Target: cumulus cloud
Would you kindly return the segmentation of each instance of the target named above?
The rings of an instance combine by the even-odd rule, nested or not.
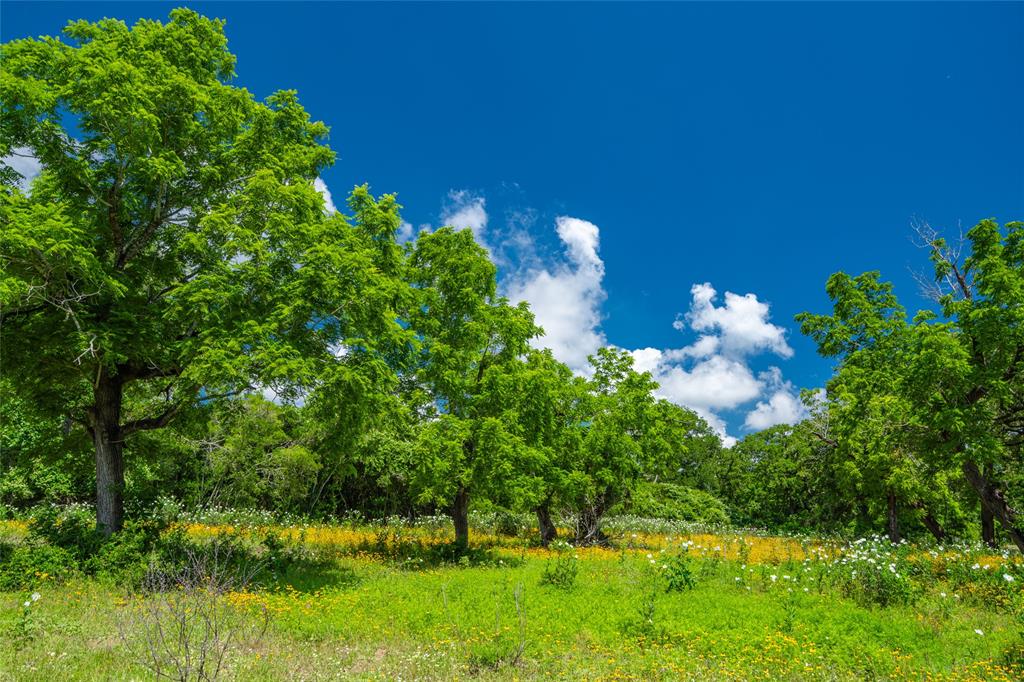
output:
[[[709,412],[734,408],[757,398],[761,395],[765,383],[756,377],[747,365],[737,360],[720,355],[714,355],[695,363],[687,369],[684,364],[670,359],[671,354],[661,353],[659,360],[651,372],[660,385],[659,392],[662,396],[679,404]]]
[[[781,370],[775,367],[756,375],[749,365],[752,356],[770,352],[784,359],[794,354],[785,337],[785,328],[769,323],[770,307],[753,294],[739,295],[726,291],[723,305],[717,305],[718,293],[708,282],[691,286],[691,303],[688,312],[678,317],[674,325],[678,331],[699,333],[698,339],[689,345],[670,349],[645,348],[631,351],[636,369],[650,372],[659,385],[659,396],[696,411],[718,432],[726,446],[734,444],[736,439],[728,434],[722,412],[738,409],[754,400],[759,400],[743,422],[746,428],[761,429],[780,423],[794,423],[806,415],[792,385],[782,379]]]
[[[314,187],[323,197],[325,205],[325,211],[328,215],[337,212],[336,206],[333,202],[331,193],[325,182],[321,178],[317,177],[314,181]]]
[[[746,416],[744,427],[753,430],[761,430],[780,424],[794,424],[808,417],[809,413],[791,382],[783,381],[780,369],[773,367],[762,375],[762,379],[767,387],[766,395],[769,399],[758,401],[755,407]]]
[[[564,249],[564,261],[552,267],[530,266],[507,279],[504,284],[507,295],[513,302],[528,301],[538,323],[544,330],[545,334],[534,342],[536,346],[550,348],[556,358],[563,362],[576,372],[584,374],[589,371],[587,357],[606,344],[606,338],[601,328],[601,306],[606,297],[602,284],[605,266],[599,255],[599,228],[589,221],[567,216],[556,218],[555,227]]]
[[[686,324],[695,331],[717,334],[720,342],[720,353],[730,357],[743,357],[760,351],[770,351],[784,358],[792,357],[793,352],[785,338],[785,329],[768,322],[769,306],[751,293],[742,296],[729,292],[725,293],[725,305],[716,307],[717,292],[709,282],[691,286],[692,305],[684,320],[678,318],[675,324],[677,329],[685,329]]]
[[[467,190],[451,190],[448,195],[448,201],[441,214],[441,221],[443,225],[448,225],[460,229],[470,228],[478,243],[485,244],[485,234],[488,222],[488,215],[486,209],[486,201],[484,197],[473,193]]]
[[[2,157],[2,162],[7,166],[11,168],[21,176],[21,180],[18,181],[18,186],[23,192],[27,192],[32,182],[40,173],[42,169],[42,165],[38,158],[35,157],[30,148],[26,147],[14,147],[9,154]]]
[[[414,228],[412,224],[403,220],[396,232],[396,239],[398,243],[402,244],[412,239],[414,232]]]

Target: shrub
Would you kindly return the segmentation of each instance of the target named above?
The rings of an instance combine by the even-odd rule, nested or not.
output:
[[[662,574],[666,582],[666,592],[678,592],[693,589],[696,583],[691,558],[688,554],[688,546],[684,545],[678,554],[671,556],[662,566]]]
[[[82,506],[60,507],[50,505],[37,509],[30,520],[28,530],[28,542],[44,542],[53,546],[63,548],[72,554],[78,562],[84,561],[98,552],[105,538],[96,528],[94,516],[89,508]]]
[[[249,561],[249,555],[236,556],[237,543],[214,542],[206,546],[186,551],[173,568],[153,564],[146,572],[140,589],[119,612],[118,628],[123,646],[135,660],[159,678],[189,680],[216,680],[224,670],[227,658],[232,649],[256,643],[266,633],[270,614],[264,605],[260,610],[260,617],[255,619],[243,608],[234,605],[228,597],[233,592],[245,593],[260,566]]]
[[[727,525],[730,520],[724,504],[719,500],[706,492],[678,485],[666,483],[641,483],[632,491],[630,500],[623,510],[638,516],[665,519],[710,525]]]
[[[88,557],[83,563],[83,570],[88,574],[131,584],[137,584],[144,574],[150,556],[160,542],[161,527],[158,523],[150,521],[128,521],[122,530],[104,541],[92,556]]]
[[[0,545],[0,591],[12,591],[33,589],[48,581],[65,581],[78,572],[78,564],[72,553],[63,548],[40,544],[27,544],[15,545]]]
[[[547,560],[540,581],[540,585],[549,585],[564,590],[569,590],[573,588],[579,571],[579,558],[568,551],[569,547],[566,543],[558,543],[559,555],[553,560]]]

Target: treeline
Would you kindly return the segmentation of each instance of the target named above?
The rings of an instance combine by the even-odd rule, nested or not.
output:
[[[110,534],[122,527],[125,509],[140,512],[162,495],[193,505],[245,506],[324,517],[356,509],[372,516],[442,511],[452,515],[457,544],[468,543],[471,506],[534,512],[542,543],[556,537],[555,517],[572,518],[577,543],[602,542],[601,517],[617,512],[778,528],[856,531],[887,528],[892,538],[928,531],[940,538],[981,534],[995,543],[994,520],[1021,547],[1019,509],[1023,287],[1020,224],[982,223],[971,232],[964,262],[937,237],[929,241],[936,272],[936,310],[908,320],[877,274],[830,279],[833,316],[801,315],[801,324],[839,366],[823,397],[807,396],[811,419],[749,436],[729,450],[697,414],[656,397],[656,384],[621,349],[601,349],[584,378],[533,345],[542,334],[526,304],[513,305],[498,293],[495,265],[470,231],[441,228],[400,245],[398,201],[356,187],[342,213],[327,212],[313,182],[333,159],[323,123],[311,121],[294,92],[281,91],[261,102],[231,83],[235,66],[220,22],[175,9],[168,23],[73,22],[61,40],[18,40],[2,45],[0,153],[37,159],[42,170],[28,187],[10,165],[0,171],[0,327],[3,377],[0,381],[0,502],[11,508],[94,498],[99,528]]]

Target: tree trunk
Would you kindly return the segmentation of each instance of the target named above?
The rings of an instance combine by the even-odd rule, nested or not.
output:
[[[983,542],[990,547],[995,548],[999,545],[996,540],[994,518],[993,514],[983,505],[981,507],[981,532]]]
[[[88,410],[89,429],[93,438],[96,468],[96,512],[97,528],[108,536],[122,529],[124,509],[123,505],[124,473],[123,448],[120,423],[123,392],[123,385],[118,377],[109,375],[106,369],[101,369],[94,387],[94,403]]]
[[[455,497],[451,513],[455,531],[455,543],[459,548],[464,549],[468,547],[469,541],[469,523],[468,519],[469,499],[469,494],[465,487],[460,485]]]
[[[888,491],[888,521],[887,528],[890,541],[895,544],[900,542],[900,536],[898,514],[898,504],[896,496],[893,491]]]
[[[937,542],[941,543],[945,541],[947,534],[941,524],[929,513],[925,511],[922,521],[926,527],[933,536]]]
[[[540,538],[542,546],[546,547],[557,538],[557,529],[552,520],[548,504],[547,501],[536,509]]]
[[[600,522],[603,515],[605,506],[602,499],[590,505],[584,505],[576,517],[576,534],[575,541],[577,545],[602,545],[607,544],[607,536],[600,530]]]
[[[1007,502],[1003,493],[994,482],[987,480],[975,463],[969,460],[965,460],[962,465],[962,470],[972,487],[979,496],[983,509],[987,510],[994,518],[998,518],[1003,528],[1021,552],[1024,552],[1024,529],[1020,525],[1019,515]]]
[[[910,503],[910,506],[915,509],[921,511],[922,515],[922,522],[933,536],[937,542],[942,542],[947,538],[947,533],[940,523],[930,512],[923,502],[917,500]]]

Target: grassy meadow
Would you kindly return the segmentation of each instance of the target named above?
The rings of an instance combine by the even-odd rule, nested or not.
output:
[[[491,529],[474,533],[472,549],[458,556],[449,544],[450,530],[439,520],[415,524],[273,525],[258,521],[177,523],[169,532],[198,548],[229,542],[248,553],[260,570],[251,583],[217,597],[234,635],[220,677],[239,680],[420,679],[564,679],[829,680],[838,679],[1021,680],[1020,585],[1024,575],[1019,556],[972,548],[896,547],[870,537],[853,543],[730,532],[715,533],[638,520],[616,519],[609,524],[610,547],[537,546],[526,529],[503,533]],[[0,593],[0,629],[8,646],[0,648],[0,678],[7,680],[152,679],[133,619],[155,595],[142,596],[122,574],[35,571],[24,589]],[[4,522],[4,542],[29,543],[25,522]]]

